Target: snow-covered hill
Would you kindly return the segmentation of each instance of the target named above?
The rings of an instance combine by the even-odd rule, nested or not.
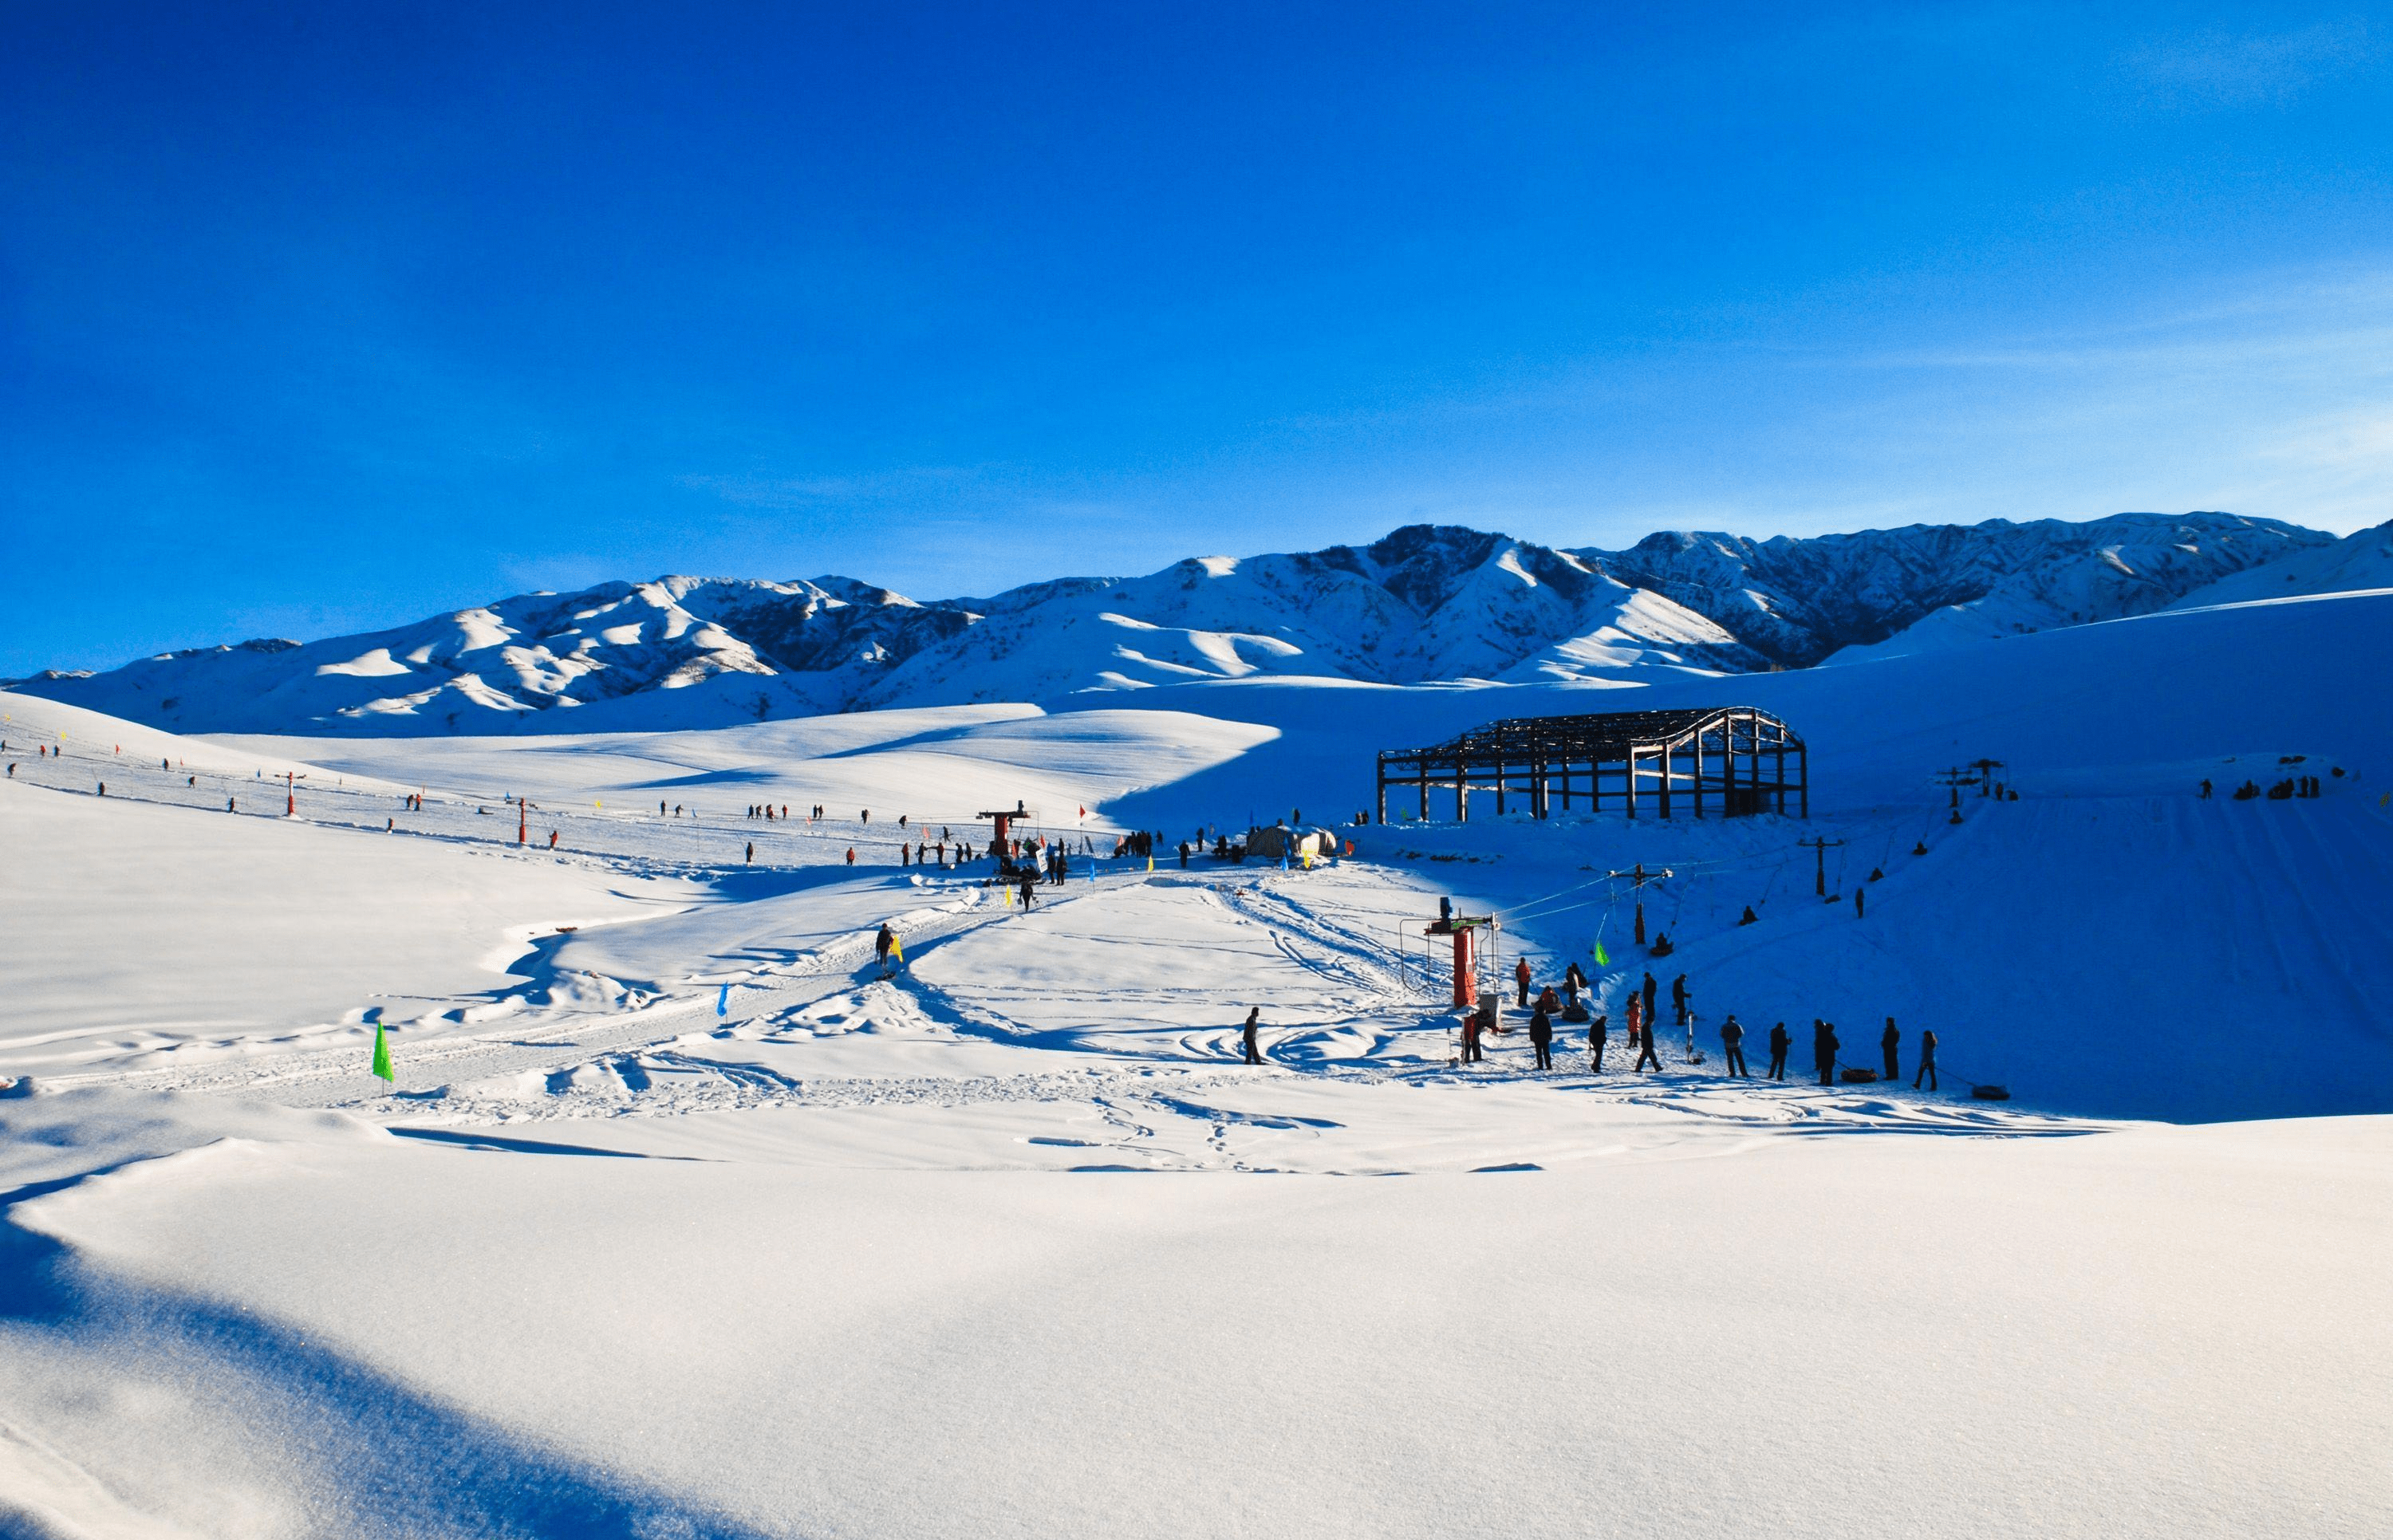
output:
[[[866,708],[1056,699],[1077,694],[1275,675],[1397,684],[1458,679],[1629,681],[1692,672],[1746,672],[1813,663],[1845,647],[1897,650],[2145,613],[2255,566],[2331,546],[2332,537],[2274,521],[2203,513],[1910,529],[1768,542],[1719,534],[1657,534],[1625,551],[1560,550],[1467,528],[1409,526],[1366,546],[1249,557],[1195,557],[1142,578],[1059,580],[982,597],[923,603],[843,577],[777,581],[677,577],[503,599],[392,630],[308,643],[264,640],[163,655],[98,675],[48,672],[13,687],[177,731],[404,735],[688,728]]]
[[[2170,607],[2185,608],[2262,600],[2393,588],[2393,520],[2328,544],[2305,548],[2257,568],[2247,568],[2193,592]]]

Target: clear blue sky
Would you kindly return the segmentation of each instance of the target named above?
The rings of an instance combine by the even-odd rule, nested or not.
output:
[[[1622,544],[1659,527],[1800,534],[1909,521],[2222,507],[2348,530],[2393,513],[2393,22],[2363,10],[1991,7],[1709,10],[1663,6],[1249,7],[624,7],[0,6],[0,675],[260,634],[313,635],[396,622],[519,590],[682,570],[788,578],[837,571],[938,597],[1069,572],[1143,572],[1183,555],[1361,542],[1409,520],[1465,521],[1552,542]]]

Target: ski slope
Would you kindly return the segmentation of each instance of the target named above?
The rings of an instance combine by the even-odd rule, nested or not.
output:
[[[2368,1535],[2393,1520],[2372,1455],[2393,1431],[2393,1344],[2374,1307],[2393,1225],[2386,892],[2393,848],[2383,686],[2306,668],[2308,658],[2383,655],[2393,594],[2179,612],[1823,671],[1655,685],[1229,683],[1149,692],[1166,710],[951,707],[697,731],[497,739],[186,739],[28,700],[7,726],[68,743],[0,781],[0,828],[17,862],[0,957],[0,1532],[64,1534],[1246,1533]],[[1370,753],[1508,714],[1698,702],[1723,689],[1787,716],[1818,748],[1812,819],[1471,818],[1348,827],[1358,855],[1317,869],[1111,857],[1111,831],[1340,818],[1368,803]],[[1467,1070],[1419,926],[1443,895],[1504,921],[1497,965],[1586,963],[1615,1027],[1602,1074],[1572,1036],[1542,1072],[1515,1029]],[[895,842],[1021,798],[1077,863],[1027,911],[974,867],[897,865]],[[1808,1022],[1835,1019],[1850,1063],[1874,1064],[1883,1016],[1942,1038],[1943,1090],[1811,1081]],[[1690,978],[1700,1063],[1667,1031],[1661,1075],[1630,1075],[1617,1007],[1645,970]],[[1724,1077],[1714,1034],[1722,1011],[1798,1029],[1787,1081]],[[1983,753],[2003,760],[2019,802],[1966,796],[1954,825],[1932,772]],[[2236,779],[2317,773],[2318,800],[2231,802]],[[1678,949],[1654,960],[1629,939],[1638,901]],[[366,1073],[373,1021],[390,1028],[396,1085]],[[1240,1064],[1237,1024],[1260,1006],[1262,1066]],[[874,960],[883,921],[901,937],[902,967]]]

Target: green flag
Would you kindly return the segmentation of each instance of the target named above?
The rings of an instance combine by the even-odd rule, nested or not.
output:
[[[1608,956],[1599,936],[1593,944],[1593,955],[1600,966],[1608,966],[1609,960]]]
[[[395,1076],[388,1052],[384,1024],[377,1021],[371,1072],[374,1076],[395,1084]]]

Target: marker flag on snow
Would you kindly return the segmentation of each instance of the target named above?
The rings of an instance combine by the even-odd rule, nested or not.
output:
[[[382,1023],[377,1021],[371,1072],[373,1076],[384,1079],[388,1083],[395,1084],[395,1075],[388,1051],[385,1028]]]
[[[1154,858],[1151,855],[1147,859],[1146,870],[1150,875],[1156,870]]]
[[[893,933],[891,949],[891,955],[897,961],[902,963],[904,959],[902,939]]]
[[[1592,949],[1594,958],[1601,966],[1609,966],[1609,958],[1600,937],[1595,940]]]
[[[719,1018],[727,1016],[727,1007],[728,986],[727,983],[722,985],[718,996],[717,1013]]]

